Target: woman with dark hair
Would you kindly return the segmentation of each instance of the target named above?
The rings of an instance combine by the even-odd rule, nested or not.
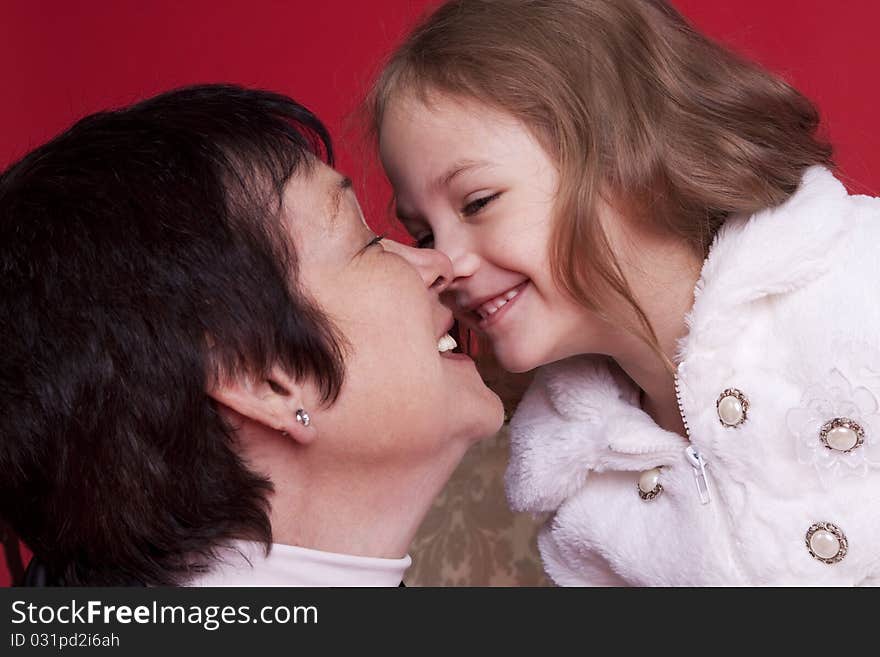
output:
[[[417,251],[375,236],[365,224],[348,179],[333,170],[330,141],[320,121],[292,100],[272,93],[213,85],[174,91],[122,110],[90,116],[4,171],[0,183],[0,514],[35,553],[31,581],[76,585],[397,585],[409,563],[406,551],[420,521],[470,444],[497,431],[503,417],[500,402],[482,383],[470,359],[452,352],[451,313],[437,301],[450,279],[450,262],[439,253]]]

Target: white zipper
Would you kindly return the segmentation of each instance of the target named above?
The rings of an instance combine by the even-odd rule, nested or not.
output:
[[[701,504],[708,504],[711,500],[708,478],[706,472],[707,462],[696,449],[692,443],[685,449],[685,455],[693,470],[696,485]],[[683,362],[678,367],[678,371],[674,377],[674,382],[676,398],[679,411],[688,441],[691,441],[690,431],[683,405],[680,385],[679,374],[683,368]]]
[[[701,504],[707,504],[711,501],[709,487],[708,478],[706,474],[706,462],[693,445],[690,445],[685,451],[686,458],[692,467],[697,489],[700,499]]]
[[[684,410],[681,394],[679,374],[683,368],[683,362],[678,367],[678,371],[674,376],[674,387],[678,409],[683,423],[687,439],[691,441],[690,431],[687,419]]]

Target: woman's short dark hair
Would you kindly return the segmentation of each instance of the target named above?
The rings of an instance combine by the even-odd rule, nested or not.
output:
[[[248,469],[237,454],[234,435],[206,391],[213,377],[248,375],[261,378],[278,363],[295,378],[315,381],[328,404],[335,399],[343,380],[342,348],[331,324],[296,286],[296,254],[280,223],[281,193],[288,178],[322,160],[332,164],[332,148],[326,129],[312,113],[285,96],[227,85],[203,85],[172,91],[124,109],[89,116],[7,169],[0,177],[0,511],[53,576],[69,584],[175,584],[210,566],[214,548],[232,537],[271,542],[267,497],[272,483]]]

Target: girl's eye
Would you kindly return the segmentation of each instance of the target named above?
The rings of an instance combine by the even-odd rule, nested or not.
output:
[[[462,214],[465,216],[472,216],[480,212],[483,208],[496,199],[502,194],[500,192],[476,199],[467,204],[462,210]]]
[[[434,244],[434,238],[433,233],[429,231],[430,232],[423,233],[419,235],[414,238],[414,246],[421,249],[428,248],[433,248]]]

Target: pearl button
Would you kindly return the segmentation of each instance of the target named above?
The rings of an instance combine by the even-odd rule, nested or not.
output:
[[[811,555],[818,560],[830,565],[840,562],[846,555],[848,551],[848,541],[842,530],[834,524],[827,522],[821,522],[812,524],[806,534],[806,546]]]
[[[640,475],[638,483],[638,490],[640,498],[645,501],[652,500],[662,493],[663,489],[662,485],[660,484],[661,468],[657,467],[643,472]]]
[[[726,395],[719,400],[717,407],[718,415],[722,423],[727,426],[736,426],[743,422],[745,418],[745,413],[743,405],[740,399],[733,395]]]
[[[816,555],[824,559],[830,559],[836,556],[840,548],[840,540],[830,532],[825,530],[817,530],[810,539],[810,547]]]
[[[853,429],[843,426],[839,426],[828,431],[826,435],[826,443],[833,449],[841,451],[847,451],[855,447],[858,442],[858,434]]]
[[[642,472],[639,481],[639,489],[645,494],[652,492],[658,485],[660,478],[660,468],[653,468],[653,469]]]
[[[824,445],[830,449],[842,452],[848,452],[862,445],[865,439],[865,432],[861,425],[849,418],[843,417],[839,417],[831,419],[823,425],[820,431],[819,436]]]

